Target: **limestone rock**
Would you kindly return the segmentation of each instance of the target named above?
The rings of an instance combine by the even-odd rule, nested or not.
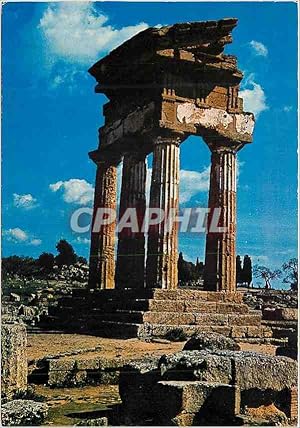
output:
[[[172,420],[178,425],[182,425],[184,421],[182,415],[185,414],[193,415],[193,424],[201,423],[201,425],[213,420],[227,422],[233,421],[236,414],[240,413],[239,400],[239,391],[235,386],[217,383],[212,383],[193,381],[159,381],[155,390],[155,396],[154,400],[157,411],[157,420],[160,425],[171,425]],[[211,416],[216,416],[216,412],[211,410],[218,407],[217,420]],[[185,424],[189,422],[185,420]]]
[[[230,383],[232,379],[231,376],[231,360],[225,356],[214,354],[208,351],[182,351],[174,354],[162,356],[159,362],[159,368],[163,379],[170,380],[199,380],[209,382]]]
[[[246,412],[247,422],[252,425],[261,425],[284,426],[288,426],[288,420],[284,412],[278,409],[273,403],[269,405],[264,405],[257,408],[248,408]]]
[[[7,399],[12,399],[16,393],[25,392],[27,388],[27,358],[26,354],[27,336],[25,325],[14,322],[6,322],[2,323],[1,336],[1,395]]]
[[[197,333],[192,336],[187,342],[182,350],[201,350],[205,349],[216,350],[231,350],[235,351],[240,350],[239,345],[233,340],[221,334],[213,333]]]
[[[7,426],[18,426],[37,425],[41,425],[48,413],[48,408],[47,404],[33,401],[34,400],[14,400],[2,405],[1,409],[2,425]]]

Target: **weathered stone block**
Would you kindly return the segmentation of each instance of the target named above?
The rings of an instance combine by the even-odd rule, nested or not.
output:
[[[247,314],[249,311],[248,305],[236,303],[231,303],[225,302],[223,303],[217,303],[216,308],[216,312],[222,314],[222,313],[225,314],[236,313]]]
[[[261,322],[261,318],[260,315],[252,314],[247,315],[245,314],[237,315],[233,315],[229,314],[228,317],[228,324],[234,326],[234,325],[241,326],[259,326]]]
[[[217,304],[214,302],[203,302],[196,300],[185,300],[185,311],[188,312],[194,312],[215,313],[216,311]]]
[[[231,332],[231,337],[236,338],[242,338],[246,337],[248,329],[248,327],[242,326],[233,326]]]
[[[228,325],[228,315],[224,314],[198,314],[199,313],[195,314],[196,318],[196,324],[198,324],[206,326],[210,326],[210,325],[214,326],[218,325],[220,326],[224,325]]]
[[[149,300],[149,311],[162,312],[183,312],[185,308],[185,304],[184,301],[176,300]]]
[[[161,423],[170,424],[171,420],[184,412],[188,414],[196,414],[197,419],[205,419],[208,415],[208,409],[215,408],[219,418],[233,418],[241,410],[237,407],[239,402],[236,398],[236,388],[231,385],[193,381],[159,381],[154,391],[158,418]]]
[[[193,314],[189,313],[163,312],[165,313],[159,312],[146,312],[143,317],[144,322],[146,322],[156,324],[180,325],[191,324],[195,324],[195,317]]]
[[[231,333],[232,328],[224,325],[225,326],[212,326],[210,327],[211,331],[217,333],[225,335],[229,337]]]
[[[201,351],[183,351],[173,354],[162,356],[159,362],[159,367],[162,376],[162,380],[196,380],[208,382],[230,383],[232,379],[231,362],[229,357],[217,355],[207,350]]]
[[[76,362],[76,366],[78,370],[95,370],[100,368],[100,363],[99,359],[95,358],[91,359],[87,359],[77,360]]]
[[[49,364],[49,371],[70,371],[74,369],[75,367],[76,361],[74,360],[54,359],[50,359],[48,360]]]
[[[133,362],[123,367],[120,372],[119,387],[119,392],[123,405],[123,410],[125,415],[129,415],[131,423],[136,423],[141,421],[145,417],[149,417],[153,416],[155,411],[151,405],[153,401],[153,389],[157,382],[161,379],[161,375],[158,366],[159,357],[150,357],[142,360]]]
[[[276,393],[280,392],[297,384],[297,363],[289,358],[283,357],[278,357],[252,352],[237,352],[232,354],[232,360],[234,376],[234,382],[240,387],[242,394],[242,404],[246,404],[250,407],[254,407],[258,404],[265,404],[264,401],[276,396]]]
[[[238,344],[233,340],[223,335],[215,333],[199,333],[193,335],[186,343],[183,350],[203,350],[207,349],[214,350],[239,350],[240,348]]]
[[[12,322],[13,323],[3,323],[1,327],[1,395],[7,399],[12,399],[17,392],[25,392],[27,389],[27,374],[28,370],[27,365],[27,357],[26,353],[27,339],[26,327],[24,325]]]
[[[40,426],[46,417],[48,412],[48,408],[47,404],[30,400],[14,400],[6,403],[1,406],[1,421],[4,426]]]

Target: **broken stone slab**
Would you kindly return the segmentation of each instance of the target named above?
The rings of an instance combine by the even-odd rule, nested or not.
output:
[[[232,380],[231,360],[225,355],[217,355],[208,350],[199,351],[195,350],[190,351],[186,350],[173,354],[162,356],[159,362],[159,368],[162,379],[171,380],[197,380],[209,382],[215,382],[229,384]]]
[[[234,340],[227,337],[221,334],[215,333],[197,333],[192,336],[186,343],[183,350],[202,350],[206,349],[215,350],[231,350],[235,351],[240,350],[239,346]]]
[[[1,420],[3,426],[23,426],[34,425],[38,426],[42,424],[48,413],[48,405],[44,403],[38,402],[31,400],[13,400],[1,406]]]
[[[183,413],[195,415],[194,421],[203,422],[207,422],[211,413],[218,414],[219,420],[228,421],[232,421],[236,415],[240,412],[240,407],[239,392],[237,387],[232,385],[194,381],[159,381],[154,391],[155,397],[154,401],[157,412],[157,423],[171,425],[173,418],[179,418]]]
[[[130,423],[138,424],[142,419],[153,416],[153,408],[150,404],[153,400],[153,390],[158,381],[161,380],[161,375],[158,367],[159,357],[149,357],[142,360],[133,362],[123,367],[120,372],[119,387],[119,392],[122,402],[123,411],[125,415],[130,418]]]

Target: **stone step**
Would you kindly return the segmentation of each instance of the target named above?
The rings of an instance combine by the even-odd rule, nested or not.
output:
[[[60,302],[58,310],[53,309],[55,314],[64,310],[69,313],[72,310],[82,310],[94,308],[100,309],[106,312],[113,312],[116,310],[130,310],[164,312],[192,312],[215,313],[225,314],[234,313],[240,313],[244,314],[249,313],[249,309],[247,305],[243,304],[223,302],[204,301],[196,299],[187,300],[179,299],[160,300],[156,298],[152,299],[128,299],[120,300],[113,298],[107,299],[100,301],[87,302],[75,297],[73,300],[63,298]]]
[[[80,289],[73,289],[73,297],[90,298],[94,302],[101,301],[105,301],[113,298],[117,300],[129,298],[130,299],[146,299],[169,300],[196,300],[216,302],[241,303],[243,302],[243,294],[239,292],[232,293],[214,292],[210,292],[199,290],[188,290],[178,289],[174,290],[154,289],[140,288],[142,289],[114,289],[96,290],[92,292],[88,290]]]

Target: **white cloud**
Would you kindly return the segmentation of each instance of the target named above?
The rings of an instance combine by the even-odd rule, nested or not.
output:
[[[286,112],[290,112],[293,108],[291,105],[287,105],[283,107],[283,111]]]
[[[23,230],[19,228],[12,228],[14,229],[9,229],[3,232],[4,236],[8,237],[7,238],[7,240],[17,242],[23,242],[27,240],[28,238],[28,234]]]
[[[15,228],[9,229],[3,231],[3,236],[9,241],[16,243],[21,243],[29,245],[33,245],[36,246],[41,244],[42,242],[41,240],[36,238],[32,238],[28,233],[20,228]]]
[[[210,167],[206,167],[202,172],[185,170],[180,170],[180,203],[185,203],[189,201],[192,197],[199,193],[208,191],[209,187],[210,171]]]
[[[71,179],[67,181],[59,181],[55,183],[49,185],[50,190],[54,192],[61,190],[63,193],[63,198],[65,202],[70,203],[74,203],[80,205],[84,205],[89,203],[93,201],[94,193],[94,189],[92,185],[83,179]]]
[[[245,81],[245,89],[240,91],[239,95],[244,101],[244,110],[254,113],[255,117],[258,118],[261,113],[269,108],[267,104],[266,97],[265,93],[261,85],[254,81],[254,76],[253,74],[248,77]],[[247,88],[248,85],[252,88]]]
[[[32,196],[31,194],[27,194],[21,195],[14,193],[13,196],[13,202],[14,206],[18,208],[22,208],[28,210],[36,207],[37,205],[37,199]]]
[[[138,24],[117,29],[107,23],[109,18],[95,9],[93,2],[63,2],[49,5],[40,20],[39,27],[43,34],[48,52],[53,54],[67,61],[75,63],[87,63],[94,60],[99,59],[101,55],[108,52],[126,40],[148,27],[148,24],[142,22]]]
[[[253,40],[249,43],[249,44],[253,50],[253,53],[254,51],[255,55],[260,56],[267,57],[268,53],[268,49],[267,48],[263,43]]]
[[[41,245],[42,241],[39,239],[33,239],[30,241],[30,245],[37,246]]]

